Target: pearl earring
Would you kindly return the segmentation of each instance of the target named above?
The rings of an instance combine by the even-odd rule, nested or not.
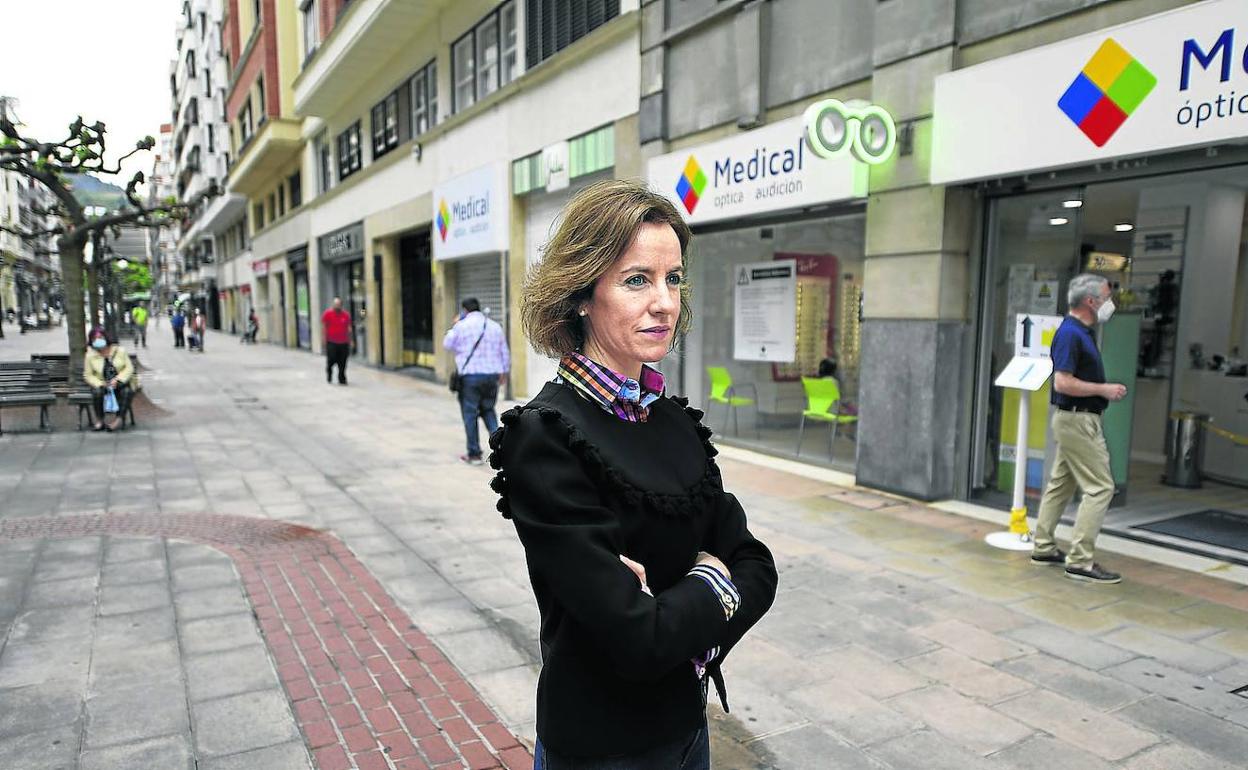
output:
[[[579,311],[579,315],[583,317],[587,315],[587,311],[583,309]]]

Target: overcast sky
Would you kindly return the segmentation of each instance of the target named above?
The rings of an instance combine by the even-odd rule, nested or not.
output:
[[[169,65],[176,52],[174,35],[182,4],[181,0],[5,0],[0,33],[0,95],[18,98],[17,116],[26,124],[26,133],[44,140],[63,140],[69,124],[80,114],[89,125],[97,120],[106,123],[108,148],[105,158],[112,161],[133,148],[134,142],[149,134],[159,139],[159,126],[170,121]],[[136,154],[127,162],[119,176],[100,177],[123,188],[136,170],[150,175],[155,151]]]

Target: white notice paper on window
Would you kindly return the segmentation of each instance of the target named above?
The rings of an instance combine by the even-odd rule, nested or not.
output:
[[[797,269],[795,260],[780,260],[735,265],[734,270],[735,279],[734,304],[734,359],[740,361],[794,362],[796,355],[796,311]]]

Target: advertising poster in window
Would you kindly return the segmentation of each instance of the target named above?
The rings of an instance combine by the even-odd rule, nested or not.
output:
[[[794,362],[796,356],[796,322],[797,268],[796,259],[738,264],[734,268],[734,359],[740,361]]]

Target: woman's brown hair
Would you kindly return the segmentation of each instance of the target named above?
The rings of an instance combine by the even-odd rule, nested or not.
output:
[[[556,358],[583,348],[585,337],[584,321],[578,314],[579,308],[592,294],[595,283],[630,245],[643,222],[671,225],[680,243],[683,267],[692,233],[672,203],[643,184],[627,180],[607,180],[589,186],[577,193],[562,213],[555,234],[543,250],[543,257],[527,274],[521,304],[522,325],[528,341],[539,353]],[[680,315],[672,338],[674,342],[687,331],[692,319],[687,279],[681,286]]]

